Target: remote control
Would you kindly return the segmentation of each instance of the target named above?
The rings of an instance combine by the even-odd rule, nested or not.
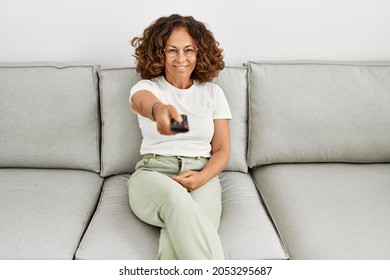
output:
[[[171,122],[171,130],[174,132],[179,133],[184,132],[188,132],[189,130],[188,122],[187,117],[187,115],[183,115],[183,114],[181,115],[183,120],[182,122],[178,122],[172,119]]]

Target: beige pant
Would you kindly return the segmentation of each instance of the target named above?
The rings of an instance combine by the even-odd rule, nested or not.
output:
[[[157,259],[187,259],[191,260],[224,259],[223,251],[217,231],[219,225],[221,213],[221,188],[219,178],[215,177],[201,187],[189,193],[185,188],[171,178],[172,175],[176,175],[188,170],[201,170],[207,162],[207,158],[199,158],[152,155],[145,155],[137,165],[136,170],[128,181],[129,197],[131,209],[139,219],[147,223],[161,228],[158,254]]]

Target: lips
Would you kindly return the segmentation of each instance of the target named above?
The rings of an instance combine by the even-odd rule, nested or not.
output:
[[[187,65],[182,66],[180,65],[175,65],[176,68],[181,69],[185,69],[189,66]]]

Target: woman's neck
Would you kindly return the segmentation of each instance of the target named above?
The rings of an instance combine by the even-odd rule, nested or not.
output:
[[[165,80],[172,85],[177,88],[182,89],[186,89],[190,88],[193,84],[193,80],[189,78],[183,79],[174,79],[170,77],[165,76]]]

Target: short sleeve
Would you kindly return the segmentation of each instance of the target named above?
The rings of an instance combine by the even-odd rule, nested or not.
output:
[[[141,90],[146,90],[151,92],[156,95],[156,87],[155,82],[154,82],[150,80],[140,80],[132,87],[130,91],[129,100],[130,107],[133,111],[133,107],[132,98],[135,93]]]
[[[214,109],[213,119],[232,119],[232,116],[229,105],[222,89],[217,85],[215,85],[216,89],[215,110]]]

